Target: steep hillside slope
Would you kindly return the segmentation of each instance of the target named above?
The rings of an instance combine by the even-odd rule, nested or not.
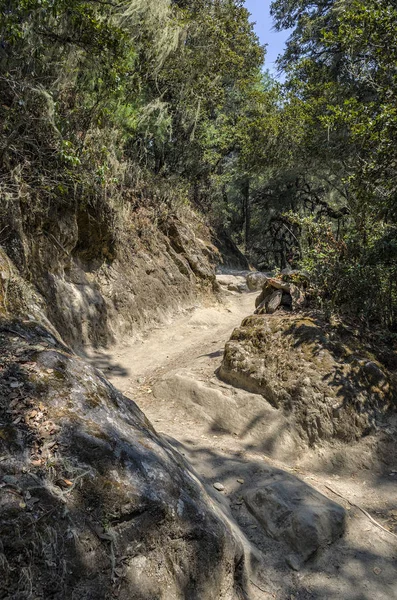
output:
[[[156,212],[149,208],[113,210],[108,205],[81,212],[61,208],[35,220],[20,213],[13,214],[12,226],[8,225],[4,246],[7,255],[24,279],[32,284],[45,303],[48,317],[66,342],[76,349],[81,349],[84,345],[105,346],[126,335],[133,336],[154,322],[160,322],[179,308],[193,305],[201,298],[216,291],[215,266],[222,259],[212,240],[212,233],[192,210],[185,209],[176,213]],[[3,271],[7,279],[7,265]],[[3,261],[7,262],[5,253]]]

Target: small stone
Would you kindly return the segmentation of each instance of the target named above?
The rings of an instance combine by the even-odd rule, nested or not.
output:
[[[10,387],[13,388],[18,388],[23,386],[23,383],[19,382],[12,382],[11,384],[10,382]]]
[[[244,484],[244,479],[237,479],[237,483],[242,484]]]
[[[379,567],[375,567],[373,570],[373,572],[377,575],[379,575],[382,571]]]
[[[229,291],[241,293],[241,289],[240,291],[238,284],[234,283],[229,283],[231,284],[228,284],[227,288]]]
[[[266,274],[259,272],[252,272],[247,275],[246,280],[246,284],[247,286],[250,291],[255,291],[260,290],[267,281],[267,277]]]
[[[213,484],[213,487],[218,491],[224,491],[224,489],[225,489],[223,484],[219,482],[217,482]]]

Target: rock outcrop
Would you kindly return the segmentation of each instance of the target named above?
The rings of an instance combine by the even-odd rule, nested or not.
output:
[[[219,229],[214,232],[214,243],[220,254],[220,264],[223,269],[248,270],[249,268],[249,263],[247,259],[229,235],[222,229]]]
[[[0,331],[0,597],[8,600],[20,598],[94,599],[117,598],[121,600],[236,599],[245,597],[244,555],[242,546],[212,501],[180,455],[161,439],[135,404],[113,388],[100,373],[72,355],[65,346],[37,322],[2,320]]]
[[[192,306],[201,298],[216,291],[215,269],[221,257],[212,242],[212,233],[192,211],[180,214],[157,214],[151,207],[127,211],[122,219],[121,212],[105,207],[87,207],[85,212],[75,213],[72,207],[50,213],[43,222],[29,222],[19,214],[14,215],[15,228],[9,227],[4,249],[12,263],[24,280],[32,283],[46,305],[48,317],[67,343],[77,351],[87,346],[105,346],[124,336],[135,336],[155,323],[163,322],[172,314],[184,307]]]
[[[246,318],[239,328],[235,329],[226,347],[219,373],[220,378],[226,382],[251,392],[261,394],[274,406],[292,417],[294,421],[293,427],[302,439],[310,445],[335,438],[348,442],[370,433],[388,410],[395,403],[397,395],[396,373],[394,367],[388,368],[373,356],[374,348],[359,344],[351,328],[340,323],[331,324],[318,314],[306,313],[296,314],[277,312],[273,314],[255,315]]]

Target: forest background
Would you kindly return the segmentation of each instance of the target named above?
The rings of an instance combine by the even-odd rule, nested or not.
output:
[[[1,0],[0,8],[0,241],[13,261],[23,270],[19,229],[40,235],[59,211],[74,209],[80,215],[93,212],[111,225],[114,244],[127,226],[126,207],[143,229],[147,220],[161,220],[163,215],[192,205],[214,229],[226,230],[256,267],[263,270],[297,268],[307,271],[315,302],[325,310],[351,314],[365,326],[397,331],[397,28],[397,7],[389,0],[276,0],[271,4],[275,27],[293,30],[279,64],[286,77],[282,85],[263,69],[265,50],[255,34],[245,3],[239,0],[132,0]],[[104,260],[112,261],[112,243],[104,252]]]

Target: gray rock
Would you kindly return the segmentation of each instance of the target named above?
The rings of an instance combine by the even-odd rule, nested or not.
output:
[[[289,293],[291,284],[276,278],[270,278],[269,277],[268,282],[272,287],[272,288],[281,290]]]
[[[286,563],[295,571],[299,571],[302,565],[301,566],[301,562],[297,556],[292,554],[286,557]]]
[[[282,296],[283,292],[280,290],[276,290],[264,299],[255,311],[255,315],[260,315],[267,314],[272,315],[278,308],[281,304]]]
[[[362,367],[362,370],[370,383],[373,385],[378,385],[386,384],[387,380],[385,373],[382,370],[379,365],[372,361],[366,361]]]
[[[269,288],[267,284],[266,284],[261,294],[257,300],[264,297],[262,301],[258,304],[254,314],[273,314],[282,303],[282,299],[285,294],[282,290],[278,289]]]
[[[266,281],[263,286],[260,295],[256,298],[255,303],[255,307],[258,308],[263,303],[266,298],[272,294],[274,290],[267,281]]]
[[[258,315],[266,313],[266,297],[257,307],[255,311],[254,310],[254,314],[258,314]],[[269,294],[268,298],[270,296]]]
[[[277,289],[282,291],[281,299],[283,296],[285,297],[290,294],[291,286],[297,289],[293,284],[282,282],[281,280],[273,278],[266,277],[262,288],[261,294],[256,298],[255,302],[255,306],[258,310],[261,305],[265,307],[264,301],[268,299]],[[292,305],[292,299],[291,302]]]
[[[213,487],[218,491],[224,491],[224,485],[219,482],[217,482],[213,484]]]
[[[266,313],[269,314],[273,314],[277,309],[280,306],[283,294],[282,290],[275,290],[270,296],[265,299],[264,304],[264,308]],[[258,312],[260,315],[259,311]]]
[[[274,539],[284,541],[293,554],[289,558],[289,563],[295,570],[300,561],[305,562],[316,552],[332,543],[344,533],[346,512],[343,507],[329,499],[310,486],[295,477],[286,474],[280,471],[276,471],[265,478],[244,494],[244,499],[248,508],[262,526],[268,535]]]
[[[247,286],[250,291],[256,291],[261,289],[266,282],[267,278],[266,274],[259,272],[252,272],[254,273],[249,273],[246,278],[246,280]]]
[[[8,571],[7,579],[0,577],[0,597],[16,598],[21,596],[20,579],[21,568],[29,571],[30,597],[55,597],[59,600],[74,598],[93,598],[101,600],[112,597],[152,600],[158,598],[169,600],[232,598],[236,587],[245,589],[244,576],[236,566],[244,563],[244,548],[224,515],[216,506],[180,454],[158,435],[135,403],[125,397],[109,384],[101,373],[65,351],[58,344],[58,348],[34,352],[34,369],[21,365],[21,374],[29,388],[31,402],[41,406],[42,417],[30,421],[29,430],[23,421],[4,428],[0,437],[0,455],[13,457],[12,476],[8,461],[0,461],[0,514],[1,548]],[[15,324],[35,350],[44,338],[34,327]],[[0,354],[5,361],[12,344],[20,344],[21,339],[3,335],[0,340]],[[32,449],[32,439],[37,440],[35,450],[47,458],[38,467]],[[4,395],[0,400],[0,412],[8,407],[10,399]],[[54,423],[49,445],[44,440],[50,423]],[[6,370],[0,376],[0,388],[7,387]],[[30,552],[39,542],[46,551]],[[18,481],[18,492],[12,487]],[[68,566],[66,577],[63,567]]]

